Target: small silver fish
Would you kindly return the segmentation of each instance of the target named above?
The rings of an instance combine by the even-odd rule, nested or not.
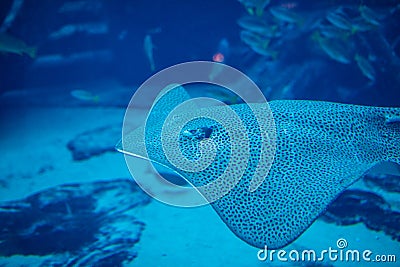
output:
[[[265,8],[270,2],[270,0],[239,0],[240,3],[242,3],[250,15],[262,16]]]
[[[302,22],[302,20],[298,14],[291,11],[286,8],[284,8],[280,6],[274,6],[269,9],[270,13],[276,18],[281,21],[296,24],[301,24]]]
[[[374,68],[368,60],[364,57],[358,54],[356,54],[355,57],[355,61],[356,61],[359,68],[364,76],[368,78],[369,80],[374,81],[375,81],[376,73]]]
[[[74,90],[69,94],[75,98],[84,101],[89,101],[98,102],[99,100],[100,99],[98,95],[95,95],[91,92],[84,90]]]
[[[245,16],[240,18],[237,22],[239,26],[248,31],[256,33],[262,35],[262,36],[275,37],[278,35],[278,26],[276,25],[271,26],[262,19],[260,17],[250,16]]]
[[[366,21],[365,20],[364,18],[360,17],[353,19],[352,23],[354,28],[356,32],[366,32],[370,31],[375,30],[378,28],[377,26],[370,23]]]
[[[37,50],[36,47],[31,47],[21,40],[14,37],[10,35],[4,33],[0,33],[0,52],[11,53],[21,55],[25,54],[31,57],[31,58],[35,58]]]
[[[258,34],[248,31],[241,31],[240,35],[240,39],[246,44],[250,46],[258,46],[267,47],[270,41],[269,39],[263,37]]]
[[[349,37],[349,33],[348,32],[336,27],[332,25],[321,25],[319,28],[319,33],[323,36],[328,38],[346,39]]]
[[[352,24],[351,23],[344,15],[338,12],[334,11],[329,13],[328,14],[326,17],[327,20],[333,25],[341,29],[346,30],[353,32],[355,31]]]
[[[90,23],[72,24],[68,24],[53,32],[49,35],[49,39],[54,40],[58,40],[64,38],[66,38],[78,33],[82,33],[90,35],[98,35],[107,34],[109,30],[109,28],[108,24],[104,23],[92,22],[88,22]]]
[[[260,55],[274,59],[276,59],[278,55],[278,52],[276,51],[270,50],[269,48],[260,46],[259,45],[255,45],[250,47],[253,51]]]
[[[312,37],[313,40],[317,41],[323,51],[332,59],[338,62],[345,64],[350,64],[351,60],[348,54],[348,50],[339,40],[327,38],[322,37],[318,32],[315,32]]]
[[[154,46],[151,35],[149,34],[147,34],[144,39],[144,48],[146,56],[148,59],[150,66],[151,71],[154,72],[155,70],[154,55],[153,57]]]
[[[361,15],[365,20],[367,22],[375,26],[380,26],[379,17],[373,10],[365,5],[361,5],[359,8],[359,11]]]

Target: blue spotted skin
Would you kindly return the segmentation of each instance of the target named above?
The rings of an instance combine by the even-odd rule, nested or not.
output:
[[[251,154],[245,174],[238,184],[225,196],[211,204],[221,218],[233,233],[246,242],[255,247],[262,248],[266,245],[272,249],[284,247],[301,235],[338,195],[346,188],[360,178],[373,166],[383,161],[392,161],[400,164],[400,122],[400,108],[389,108],[369,107],[325,102],[281,100],[268,103],[275,121],[277,134],[275,158],[269,173],[262,184],[253,192],[249,191],[250,182],[259,159],[259,128],[248,106],[244,104],[230,106],[244,122],[250,139],[250,150]],[[169,163],[162,151],[160,139],[160,123],[149,123],[146,132],[146,147],[150,159],[173,169],[195,186],[204,185],[214,180],[226,169],[230,156],[229,137],[221,125],[212,120],[200,118],[194,120],[185,126],[182,132],[198,132],[205,128],[213,129],[209,137],[219,145],[215,160],[207,169],[196,173],[180,171]],[[189,159],[195,160],[199,157],[198,145],[202,138],[188,136],[181,133],[179,143],[183,154]],[[206,113],[223,112],[224,107],[203,108]],[[251,104],[252,108],[261,111],[265,110],[265,104]],[[173,99],[166,98],[165,103],[174,103]],[[136,139],[132,135],[129,142],[134,143]],[[158,112],[156,107],[153,111],[153,117]]]

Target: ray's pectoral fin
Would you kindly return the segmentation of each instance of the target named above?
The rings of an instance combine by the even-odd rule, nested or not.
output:
[[[178,84],[170,84],[162,90],[156,98],[156,100],[152,107],[146,123],[152,126],[158,125],[160,129],[167,117],[177,106],[190,99],[190,97],[188,93],[184,87]],[[192,108],[196,108],[193,103]]]
[[[252,132],[254,137],[249,144],[255,153],[251,154],[252,164],[248,164],[239,182],[226,194],[211,204],[225,223],[239,238],[256,247],[262,248],[266,245],[273,249],[284,247],[301,235],[342,191],[359,179],[376,164],[383,161],[390,161],[400,164],[400,110],[396,108],[385,108],[365,107],[326,102],[277,100],[269,103],[275,122],[277,134],[277,148],[271,169],[256,190],[249,192],[248,187],[259,164],[257,150],[261,134],[257,131]],[[172,123],[180,123],[179,114],[172,115],[171,122],[167,120],[176,107],[190,98],[183,86],[173,85],[168,87],[157,97],[148,117],[146,125],[124,135],[117,148],[121,152],[138,157],[146,158],[155,162],[169,164],[161,143],[162,128],[181,129]],[[210,182],[226,169],[226,162],[230,160],[232,148],[225,131],[210,130],[204,122],[194,121],[196,128],[182,131],[183,140],[187,141],[180,147],[194,159],[197,152],[192,146],[203,139],[212,136],[218,143],[219,152],[214,159],[216,164],[199,172],[185,172],[188,183],[195,185],[202,185]],[[246,106],[240,104],[232,107],[244,118],[252,130],[256,130],[258,124]],[[266,110],[263,104],[254,104],[254,108],[262,112]],[[222,110],[212,107],[206,109],[209,115]]]

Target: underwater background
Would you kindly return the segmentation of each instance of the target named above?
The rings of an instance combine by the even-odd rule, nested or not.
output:
[[[190,61],[212,61],[227,64],[249,76],[263,92],[267,100],[288,99],[319,100],[373,106],[400,107],[400,4],[399,0],[341,1],[250,0],[180,1],[77,0],[73,1],[45,0],[1,0],[0,5],[0,124],[0,266],[266,266],[356,266],[356,262],[262,262],[257,259],[258,249],[250,246],[232,234],[210,206],[186,209],[168,206],[150,198],[135,183],[125,164],[124,156],[114,149],[121,135],[125,110],[136,89],[156,72],[179,63]],[[397,255],[397,262],[369,263],[373,265],[398,266],[400,259],[400,172],[396,166],[386,165],[376,172],[367,175],[343,193],[313,225],[288,248],[321,250],[335,245],[338,238],[345,238],[352,249],[369,249],[381,255]],[[205,86],[198,94],[218,99],[228,104],[241,103],[241,99],[218,88]],[[169,181],[182,182],[169,172]],[[138,164],[139,171],[148,176],[148,171]]]

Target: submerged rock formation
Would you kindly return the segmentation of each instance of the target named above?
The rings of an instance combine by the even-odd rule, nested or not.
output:
[[[7,258],[16,255],[26,255],[43,256],[42,266],[118,266],[131,261],[137,256],[136,245],[139,241],[145,224],[135,217],[135,209],[148,203],[150,199],[136,184],[126,178],[107,182],[97,182],[85,184],[73,184],[57,186],[32,195],[22,200],[0,203],[0,256]]]
[[[366,184],[370,187],[377,187],[384,190],[388,192],[391,192],[400,193],[400,176],[394,175],[388,175],[384,174],[382,175],[368,175],[363,178]]]
[[[400,213],[392,210],[390,206],[382,197],[375,194],[375,193],[359,190],[346,190],[329,206],[325,214],[321,218],[325,221],[339,225],[350,225],[358,223],[362,223],[371,230],[382,231],[397,241],[400,241]]]
[[[72,140],[68,142],[67,147],[71,152],[74,160],[78,161],[88,159],[94,156],[102,154],[106,152],[115,152],[115,144],[121,137],[122,131],[120,126],[113,125],[115,126],[107,126],[98,128],[88,131],[82,133],[78,135]]]

